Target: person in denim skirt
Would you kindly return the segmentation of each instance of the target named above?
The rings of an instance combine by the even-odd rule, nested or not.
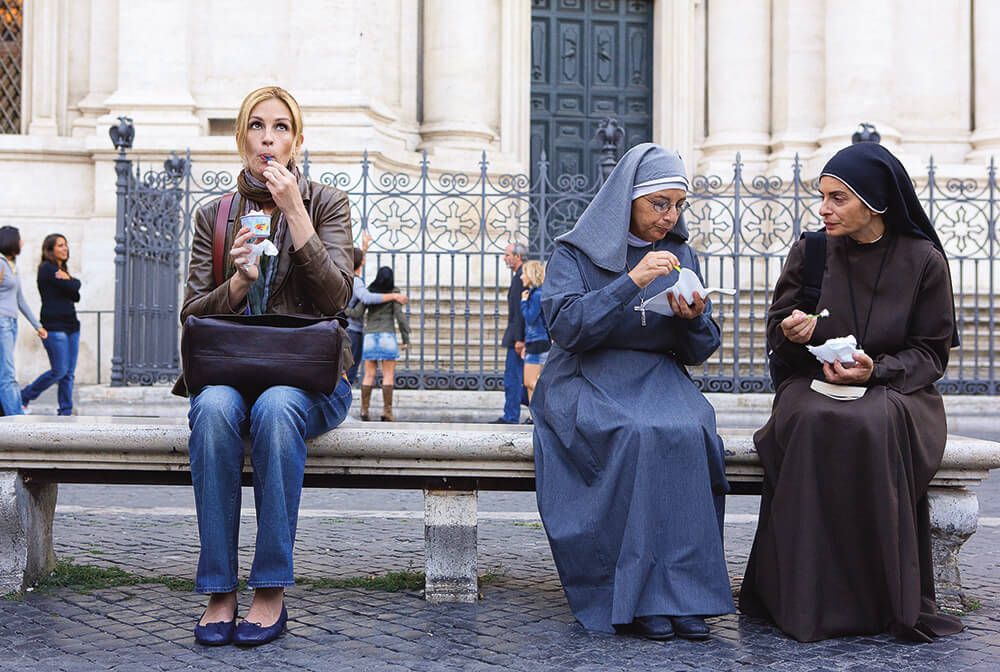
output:
[[[329,396],[288,386],[271,386],[258,395],[247,395],[227,385],[206,386],[190,399],[189,421],[191,433],[188,445],[201,548],[194,590],[210,595],[206,610],[194,631],[197,642],[208,645],[234,644],[248,646],[269,642],[283,632],[288,615],[284,603],[284,588],[294,585],[293,550],[307,448],[305,441],[339,426],[346,416],[351,400],[350,384],[344,376]],[[272,86],[254,90],[243,100],[236,122],[236,142],[244,167],[237,179],[236,214],[260,211],[271,215],[270,238],[279,254],[251,260],[250,229],[235,218],[229,223],[222,258],[223,282],[216,282],[213,259],[214,227],[222,198],[211,202],[197,211],[185,298],[180,318],[222,313],[336,315],[345,309],[352,296],[352,237],[348,196],[343,191],[304,179],[293,160],[303,141],[301,112],[294,98],[284,89]],[[241,486],[245,436],[249,436],[257,526],[254,556],[247,584],[255,593],[244,620],[236,627]],[[344,363],[351,364],[349,342],[345,336]],[[182,378],[174,392],[186,394]],[[252,360],[237,364],[252,368]]]
[[[351,341],[352,356],[354,363],[347,371],[348,380],[353,386],[356,382],[357,372],[362,361],[363,351],[364,325],[364,306],[395,301],[404,306],[408,301],[408,297],[404,294],[394,293],[374,293],[369,291],[365,285],[362,278],[365,257],[372,238],[367,231],[362,233],[362,249],[355,247],[353,251],[354,272],[353,285],[353,297],[345,314],[348,318],[348,324],[346,328]]]
[[[540,262],[532,260],[524,263],[522,267],[522,278],[524,289],[521,296],[521,312],[525,323],[524,371],[523,378],[529,403],[542,368],[548,356],[550,341],[541,306],[541,287],[544,281],[545,273],[544,265]],[[530,415],[524,424],[534,424]]]
[[[364,312],[366,328],[363,350],[364,369],[361,390],[361,402],[360,416],[363,421],[369,421],[369,404],[379,362],[382,366],[382,384],[383,404],[382,421],[393,422],[392,404],[393,400],[395,364],[401,350],[405,350],[409,343],[409,325],[401,304],[394,301],[366,306],[362,305],[346,311],[347,317],[358,319]],[[379,268],[375,280],[367,287],[370,292],[384,294],[399,294],[399,289],[395,287],[393,270],[387,266]],[[399,327],[402,343],[398,345],[395,333],[395,326]]]
[[[73,389],[79,344],[80,326],[74,304],[80,300],[81,281],[71,276],[68,269],[69,250],[66,238],[61,233],[48,234],[43,241],[41,259],[38,269],[37,284],[42,303],[40,313],[42,324],[48,331],[48,337],[43,341],[49,358],[50,368],[21,391],[21,398],[24,408],[53,384],[58,384],[58,415],[71,415],[73,407]]]
[[[14,353],[17,336],[17,318],[19,310],[32,325],[43,342],[48,337],[48,333],[29,308],[22,294],[19,277],[16,270],[15,259],[22,249],[23,243],[17,228],[12,226],[2,226],[0,230],[0,403],[4,415],[23,415],[21,395],[16,376]]]

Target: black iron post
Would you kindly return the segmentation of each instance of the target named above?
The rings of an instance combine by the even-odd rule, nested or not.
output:
[[[126,149],[131,148],[135,130],[129,117],[119,117],[119,124],[110,128],[110,137],[119,153],[115,160],[117,205],[116,210],[115,263],[115,306],[114,343],[111,373],[111,386],[121,386],[125,385],[124,364],[124,352],[127,335],[127,310],[125,293],[126,281],[125,273],[126,253],[126,231],[128,200],[128,189],[132,166],[132,162],[126,157]]]
[[[602,182],[607,179],[617,162],[619,148],[625,138],[625,132],[616,119],[608,117],[602,120],[594,137],[602,143],[600,165]]]

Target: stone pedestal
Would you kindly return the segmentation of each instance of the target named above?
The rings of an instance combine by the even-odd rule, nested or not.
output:
[[[476,602],[478,594],[477,532],[478,514],[478,491],[453,491],[424,489],[425,509],[425,599],[430,602]]]
[[[939,607],[961,610],[967,609],[969,605],[962,588],[959,566],[959,553],[962,546],[977,529],[978,513],[978,499],[975,493],[961,488],[930,487],[928,493],[936,594]]]
[[[57,485],[27,486],[18,471],[0,471],[0,594],[21,590],[35,583],[40,577],[54,568],[56,560],[52,544],[52,524],[57,496]]]

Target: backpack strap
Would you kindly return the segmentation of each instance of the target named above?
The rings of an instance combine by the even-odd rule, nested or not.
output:
[[[803,284],[799,291],[798,300],[800,310],[809,313],[815,313],[820,296],[823,277],[825,272],[827,235],[823,232],[804,232],[801,237],[805,240],[805,252]]]
[[[229,223],[234,220],[232,209],[236,193],[230,193],[222,196],[216,218],[213,241],[213,274],[217,286],[222,284],[224,280],[223,262],[225,249],[225,241]]]

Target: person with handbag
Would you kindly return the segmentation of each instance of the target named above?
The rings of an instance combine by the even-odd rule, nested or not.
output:
[[[276,383],[261,390],[223,384],[207,385],[191,396],[189,453],[201,548],[194,590],[210,595],[206,611],[195,628],[196,641],[208,645],[234,644],[248,646],[267,643],[282,634],[288,617],[283,588],[294,585],[293,550],[306,455],[306,440],[339,426],[348,413],[352,389],[342,374],[329,394]],[[352,295],[352,238],[348,196],[343,191],[303,179],[293,158],[303,142],[301,110],[295,100],[286,90],[270,85],[251,92],[242,102],[236,122],[236,143],[244,167],[238,178],[238,194],[208,203],[197,212],[182,319],[218,314],[335,316],[346,307]],[[253,602],[237,627],[238,542],[245,435],[249,437],[258,528],[253,561],[247,584],[254,592]],[[269,239],[277,250],[276,256],[251,254],[251,228],[238,224],[240,216],[256,211],[270,215]],[[240,362],[239,341],[234,343],[234,381],[255,368],[253,357]],[[345,335],[341,363],[351,364],[349,345]],[[214,235],[219,220],[225,225],[225,236]],[[174,390],[185,393],[183,377]]]
[[[21,400],[24,408],[54,383],[58,386],[58,415],[71,415],[73,407],[73,390],[79,345],[80,327],[74,304],[80,300],[81,281],[71,276],[68,268],[69,250],[66,238],[62,234],[53,233],[46,236],[42,244],[42,253],[37,276],[37,284],[42,303],[40,313],[42,323],[48,331],[48,337],[43,341],[50,363],[50,369],[39,376],[30,384],[21,390]]]
[[[43,342],[48,338],[48,333],[32,312],[24,298],[16,269],[15,260],[24,245],[17,228],[12,226],[2,226],[0,230],[0,407],[5,415],[22,415],[23,411],[20,390],[16,378],[14,351],[16,345],[18,312],[22,313],[32,325]]]

